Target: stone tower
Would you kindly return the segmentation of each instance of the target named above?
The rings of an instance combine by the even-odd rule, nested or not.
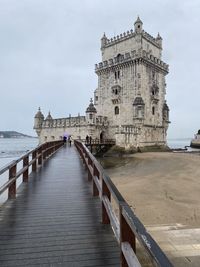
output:
[[[134,24],[134,29],[123,33],[109,40],[104,33],[101,42],[102,62],[95,65],[95,71],[98,76],[98,87],[95,91],[94,96],[94,102],[97,114],[108,118],[109,126],[107,134],[108,138],[115,138],[117,145],[127,148],[160,145],[166,145],[166,134],[169,122],[169,109],[165,101],[166,87],[165,77],[168,73],[168,65],[161,60],[162,54],[162,39],[160,35],[155,38],[143,30],[143,24],[139,17],[138,17]]]

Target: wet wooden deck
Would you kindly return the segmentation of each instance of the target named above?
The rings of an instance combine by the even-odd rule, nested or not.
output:
[[[31,176],[30,182],[21,185],[16,200],[9,200],[4,206],[0,208],[0,266],[67,266],[71,267],[80,266],[120,266],[120,254],[117,242],[109,225],[103,225],[101,222],[101,211],[99,198],[92,197],[90,184],[87,182],[86,173],[79,157],[78,153],[74,147],[61,148],[49,161],[44,163],[44,167]]]

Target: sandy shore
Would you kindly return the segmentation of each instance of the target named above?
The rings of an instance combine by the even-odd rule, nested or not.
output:
[[[123,165],[109,168],[106,170],[122,194],[138,216],[145,225],[172,224],[178,223],[192,227],[200,227],[200,156],[196,155],[176,153],[143,153],[133,155],[132,157],[125,160]]]

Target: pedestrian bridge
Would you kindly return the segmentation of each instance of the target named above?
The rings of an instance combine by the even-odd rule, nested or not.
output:
[[[137,266],[160,266],[171,267],[171,263],[130,208],[110,179],[97,161],[84,144],[77,140],[71,148],[60,141],[43,144],[19,159],[12,162],[0,170],[0,177],[7,175],[7,180],[0,188],[0,194],[8,192],[8,199],[0,208],[0,266],[67,266],[71,267],[82,266]],[[22,184],[17,188],[17,181],[22,178]]]

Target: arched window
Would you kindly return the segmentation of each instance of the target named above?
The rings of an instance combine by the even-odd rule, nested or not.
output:
[[[117,57],[117,62],[120,62],[121,58],[121,54],[118,54]]]
[[[153,105],[152,110],[152,115],[155,115],[155,107]]]
[[[117,106],[116,105],[114,111],[116,116],[117,115],[119,114],[119,107]]]

